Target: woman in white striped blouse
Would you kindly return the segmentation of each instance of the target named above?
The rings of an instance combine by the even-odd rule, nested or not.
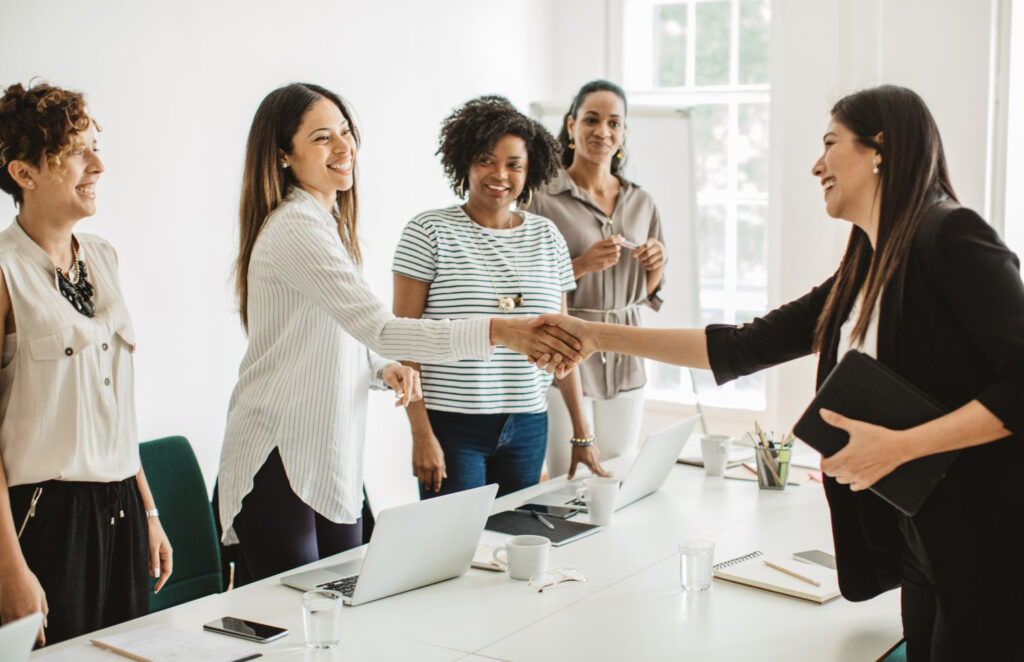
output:
[[[418,374],[381,356],[448,363],[463,358],[488,359],[492,341],[544,359],[560,352],[548,369],[566,370],[575,358],[571,336],[533,336],[524,320],[478,318],[456,322],[398,319],[373,295],[362,276],[356,220],[355,158],[359,140],[348,109],[336,94],[313,84],[290,84],[267,95],[257,111],[249,135],[243,181],[237,291],[249,343],[230,404],[218,478],[218,510],[225,544],[240,543],[240,582],[262,578],[362,543],[362,468],[367,388],[394,388],[400,405],[420,398]]]
[[[453,191],[469,197],[464,205],[424,212],[408,223],[394,257],[396,315],[468,321],[500,312],[511,317],[565,311],[565,292],[576,288],[566,242],[550,220],[522,211],[510,212],[511,204],[527,202],[532,189],[545,183],[556,172],[559,149],[554,139],[539,123],[523,115],[503,97],[486,96],[469,101],[445,120],[441,132],[439,153]],[[539,482],[548,438],[546,392],[552,379],[516,353],[499,350],[489,363],[471,357],[451,366],[429,361],[421,364],[425,401],[411,405],[408,412],[413,433],[413,462],[424,498],[497,482],[502,495]],[[570,474],[581,460],[595,473],[604,475],[584,416],[578,372],[574,370],[559,381],[568,410],[573,413],[572,463]],[[569,439],[554,440],[569,445]]]

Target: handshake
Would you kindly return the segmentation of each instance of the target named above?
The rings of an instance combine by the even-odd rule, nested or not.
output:
[[[598,349],[596,345],[596,335],[590,323],[567,315],[548,314],[533,318],[492,318],[491,337],[493,344],[504,346],[526,356],[530,362],[560,378],[564,377],[589,355]]]

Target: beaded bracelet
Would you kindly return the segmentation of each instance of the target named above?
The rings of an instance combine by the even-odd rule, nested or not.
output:
[[[595,445],[595,441],[596,441],[594,436],[591,436],[587,438],[580,438],[572,437],[570,440],[570,444],[575,447],[589,447]]]

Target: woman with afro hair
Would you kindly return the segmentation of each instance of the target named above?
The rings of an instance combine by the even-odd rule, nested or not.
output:
[[[485,96],[471,100],[443,120],[438,151],[450,187],[465,203],[421,213],[407,223],[394,257],[394,313],[401,317],[436,319],[472,318],[497,314],[511,317],[565,311],[565,293],[575,288],[572,264],[564,239],[550,220],[525,211],[534,189],[546,183],[558,169],[559,144],[539,123],[523,115],[504,97]],[[490,361],[463,360],[454,365],[420,364],[424,401],[410,404],[408,412],[413,435],[413,466],[423,498],[455,492],[490,483],[499,484],[499,496],[539,482],[547,444],[547,391],[551,378],[520,356],[499,346]],[[558,380],[574,425],[571,475],[580,461],[596,474],[604,475],[582,410],[579,377],[575,370]]]

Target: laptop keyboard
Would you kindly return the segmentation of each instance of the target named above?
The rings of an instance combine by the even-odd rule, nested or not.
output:
[[[359,576],[354,575],[318,585],[318,588],[337,591],[346,597],[352,598]]]

